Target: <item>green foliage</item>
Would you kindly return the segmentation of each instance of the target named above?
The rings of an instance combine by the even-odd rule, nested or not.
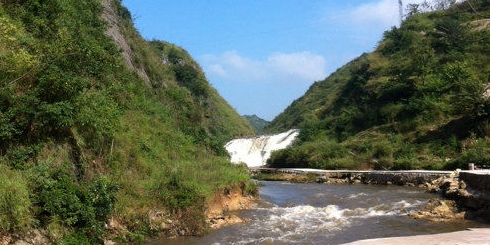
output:
[[[79,131],[88,142],[92,142],[93,145],[98,146],[96,143],[101,142],[105,139],[111,138],[119,127],[121,113],[116,103],[106,94],[95,91],[88,91],[76,101],[76,105],[79,112],[75,119],[79,127]]]
[[[62,244],[98,244],[106,234],[104,225],[110,217],[120,218],[130,230],[131,241],[142,241],[145,235],[154,234],[147,224],[149,210],[156,208],[181,214],[183,227],[199,235],[204,229],[204,208],[207,200],[217,191],[227,188],[245,185],[250,193],[254,191],[245,168],[232,165],[228,160],[223,144],[235,136],[253,135],[252,127],[209,85],[200,67],[186,51],[174,45],[159,41],[148,42],[141,37],[133,25],[130,12],[118,0],[108,1],[110,9],[105,14],[117,13],[110,20],[116,20],[117,30],[124,39],[116,42],[104,33],[111,23],[105,23],[101,17],[106,6],[99,0],[38,0],[20,1],[14,0],[0,4],[0,169],[12,169],[0,175],[0,232],[13,232],[34,226],[48,230],[54,242]],[[116,45],[124,40],[130,47],[130,52]]]
[[[87,237],[95,241],[101,240],[105,230],[104,225],[109,215],[112,213],[113,207],[116,201],[115,194],[117,187],[109,181],[107,177],[97,178],[89,182],[80,184],[76,182],[76,179],[64,170],[59,168],[50,168],[45,165],[41,165],[33,169],[32,175],[30,176],[34,191],[34,199],[38,209],[38,215],[42,217],[59,220],[64,226],[77,228],[84,232]]]
[[[158,179],[154,186],[152,188],[154,192],[158,193],[162,202],[164,202],[167,207],[174,211],[186,209],[193,206],[197,204],[202,204],[202,201],[199,200],[203,198],[199,192],[199,185],[196,183],[185,179],[182,175],[182,173],[171,173],[169,177],[163,178]]]
[[[464,169],[468,169],[468,164],[473,163],[478,166],[486,166],[490,165],[490,153],[489,148],[490,142],[486,139],[481,139],[477,140],[470,138],[468,142],[471,142],[471,146],[467,149],[465,149],[463,153],[455,159],[447,163],[444,167],[446,169],[453,169],[457,168]]]
[[[31,206],[31,201],[29,198],[30,193],[25,179],[19,174],[4,167],[0,166],[0,232],[7,232],[29,228],[33,224],[33,220]]]
[[[456,113],[473,116],[485,116],[487,112],[485,107],[486,99],[482,96],[485,91],[483,83],[479,81],[469,68],[465,64],[457,63],[455,64],[448,64],[444,69],[444,79],[447,81],[453,81],[453,85],[456,92],[455,96],[453,98],[453,102]]]
[[[189,89],[194,95],[207,97],[209,95],[207,82],[203,78],[198,75],[200,75],[195,69],[195,68],[190,65],[184,65],[182,66],[176,66],[174,69],[176,76],[177,81],[181,84]]]
[[[485,163],[486,153],[474,150],[460,151],[461,142],[473,134],[481,139],[489,136],[486,126],[488,120],[489,102],[486,85],[490,74],[490,68],[487,55],[490,50],[486,40],[490,39],[490,32],[485,28],[477,28],[475,23],[486,22],[466,4],[446,4],[432,7],[439,11],[420,13],[419,6],[412,6],[412,12],[400,28],[394,27],[386,33],[375,52],[363,55],[344,66],[323,81],[314,83],[304,96],[294,102],[265,129],[269,132],[283,131],[292,128],[301,128],[299,142],[291,148],[274,154],[269,164],[273,166],[334,168],[417,169],[424,168],[435,169],[465,166],[470,161]],[[337,156],[324,156],[324,152],[329,152],[322,145],[342,149],[349,153]],[[490,13],[489,5],[482,1],[473,1],[479,13]],[[321,156],[325,159],[316,160],[316,156]]]
[[[28,169],[33,164],[30,160],[33,156],[37,155],[39,150],[39,145],[31,145],[27,147],[20,146],[22,147],[15,147],[8,149],[4,156],[8,166],[12,167],[13,169],[22,170]]]
[[[256,115],[244,115],[243,117],[248,121],[254,130],[256,134],[260,134],[269,123],[269,122],[261,118],[260,118]]]
[[[253,130],[245,119],[239,117],[231,106],[224,100],[219,95],[207,82],[204,73],[199,66],[190,56],[186,51],[175,45],[162,41],[155,40],[150,42],[151,45],[159,56],[159,60],[163,62],[173,75],[173,78],[180,87],[171,87],[165,91],[165,96],[171,96],[172,101],[168,101],[170,105],[170,109],[177,118],[178,127],[189,136],[193,137],[195,142],[203,145],[210,150],[215,152],[219,155],[227,155],[223,146],[228,139],[238,136],[249,136],[254,134]]]
[[[88,245],[92,244],[90,240],[85,234],[80,232],[76,232],[76,233],[69,235],[63,238],[59,243],[61,245]]]
[[[115,193],[118,191],[119,187],[113,183],[107,176],[104,176],[93,180],[88,190],[90,195],[91,200],[91,204],[94,208],[95,217],[100,221],[103,222],[107,219],[112,212],[114,205],[116,201]]]

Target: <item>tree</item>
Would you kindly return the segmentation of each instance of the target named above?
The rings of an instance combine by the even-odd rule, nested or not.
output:
[[[413,16],[411,15],[417,14],[421,12],[421,8],[420,4],[408,4],[407,9],[406,7],[407,15],[408,16]]]
[[[434,0],[434,10],[443,10],[448,9],[453,6],[456,2],[456,0]]]
[[[443,80],[452,81],[454,94],[452,101],[454,107],[457,113],[458,113],[472,117],[479,117],[487,114],[486,109],[487,99],[483,95],[485,91],[485,88],[482,82],[477,79],[472,70],[469,69],[465,63],[459,62],[448,64],[444,67],[442,76]]]

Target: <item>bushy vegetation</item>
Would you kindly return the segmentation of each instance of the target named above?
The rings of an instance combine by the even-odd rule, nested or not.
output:
[[[412,10],[400,28],[394,27],[385,33],[383,39],[373,53],[365,54],[341,68],[325,80],[314,84],[303,97],[297,100],[271,123],[267,131],[277,131],[300,127],[299,141],[295,147],[274,153],[269,162],[270,166],[309,167],[332,169],[354,168],[371,169],[442,169],[466,168],[468,163],[486,164],[490,156],[483,146],[488,144],[490,103],[487,92],[490,79],[490,30],[484,27],[488,20],[481,16],[490,16],[490,4],[486,1],[472,1],[473,7],[468,2],[438,7],[429,12],[420,11],[412,6]]]
[[[31,201],[29,198],[29,190],[27,186],[26,181],[23,177],[18,174],[3,167],[0,167],[0,211],[1,209],[0,218],[0,230],[5,231],[20,230],[28,228],[33,222],[31,210]]]
[[[119,234],[122,240],[140,241],[143,236],[153,232],[147,223],[149,210],[159,209],[171,219],[179,219],[193,210],[197,211],[179,223],[184,227],[192,227],[196,232],[204,229],[203,219],[205,203],[216,191],[248,183],[248,174],[243,167],[232,165],[227,159],[223,144],[235,136],[254,135],[250,125],[233,110],[208,83],[201,69],[183,49],[161,41],[146,42],[134,28],[130,14],[118,0],[99,1],[95,0],[14,0],[0,2],[0,234],[19,232],[26,229],[41,228],[46,230],[51,240],[63,244],[99,244],[107,234],[106,225],[111,217],[128,228],[128,234]],[[115,12],[116,28],[130,48],[126,50],[104,34],[110,26],[100,18],[105,11],[105,15]]]

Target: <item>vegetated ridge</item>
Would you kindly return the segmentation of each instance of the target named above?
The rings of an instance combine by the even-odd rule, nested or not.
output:
[[[244,115],[242,117],[249,121],[250,124],[257,134],[258,134],[262,133],[264,129],[270,122],[265,120],[261,118],[256,115]]]
[[[301,128],[299,139],[294,147],[276,152],[269,161],[269,165],[275,167],[306,167],[326,169],[444,169],[467,168],[467,164],[490,165],[490,124],[489,120],[490,104],[489,98],[490,75],[490,1],[473,0],[460,3],[451,3],[433,8],[431,12],[420,11],[421,5],[410,5],[408,16],[401,26],[387,31],[374,52],[362,55],[339,69],[323,81],[314,83],[304,95],[295,101],[266,128],[266,132],[278,132],[293,128]]]
[[[177,230],[183,234],[202,234],[206,228],[204,215],[207,202],[218,192],[236,187],[246,192],[254,192],[246,168],[230,164],[223,144],[234,137],[255,135],[249,123],[238,115],[207,81],[199,65],[180,47],[161,41],[146,42],[134,27],[129,11],[117,0],[28,0],[1,0],[0,5],[0,240],[19,239],[29,230],[38,229],[51,243],[68,244],[97,244],[110,237],[119,241],[140,242],[144,236]]]

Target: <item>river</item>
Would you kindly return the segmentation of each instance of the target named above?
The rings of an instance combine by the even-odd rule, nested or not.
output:
[[[433,223],[423,220],[415,220],[406,214],[424,205],[428,200],[439,197],[416,188],[393,186],[352,185],[301,184],[285,182],[261,182],[260,192],[260,201],[250,210],[239,212],[240,217],[250,220],[248,222],[223,228],[211,232],[205,236],[158,240],[149,244],[154,245],[216,245],[235,244],[239,245],[254,244],[264,245],[313,244],[340,244],[364,239],[384,237],[441,233],[462,230],[467,228],[488,227],[487,225],[469,221],[446,223]]]

